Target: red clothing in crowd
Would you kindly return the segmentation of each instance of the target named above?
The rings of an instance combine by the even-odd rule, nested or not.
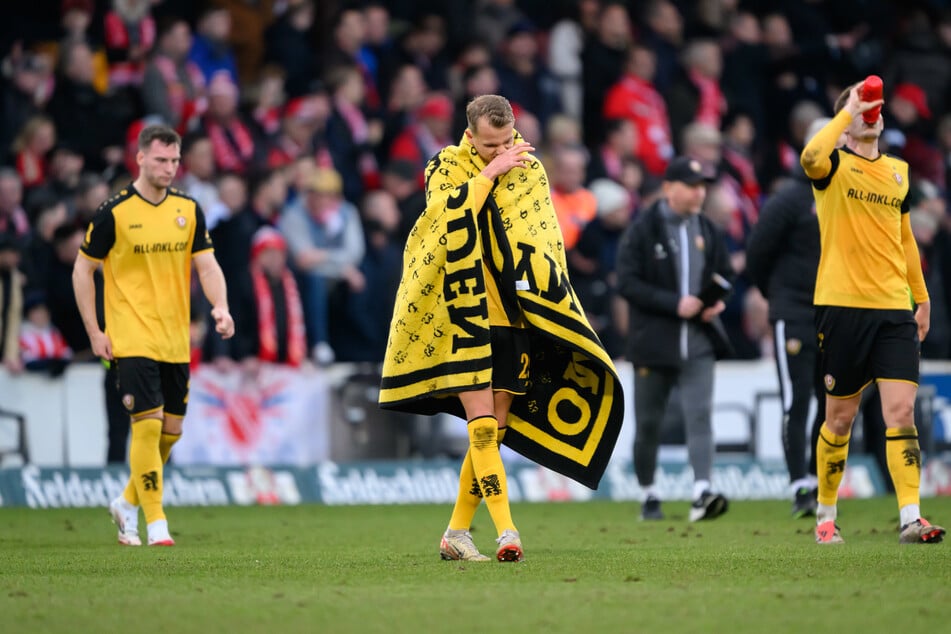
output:
[[[606,95],[603,107],[603,114],[606,119],[617,118],[629,120],[633,123],[638,139],[634,153],[642,162],[649,173],[658,176],[662,175],[673,154],[670,125],[666,105],[662,96],[651,83],[631,74],[625,74],[622,79],[611,87]]]

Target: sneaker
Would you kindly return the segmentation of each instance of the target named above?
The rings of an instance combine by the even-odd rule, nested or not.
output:
[[[524,556],[520,539],[518,532],[513,530],[505,530],[500,537],[496,540],[499,545],[496,553],[496,557],[499,562],[518,562],[523,560]]]
[[[174,546],[175,542],[169,534],[167,520],[158,520],[149,524],[148,529],[148,546]]]
[[[800,487],[796,491],[792,505],[792,514],[793,518],[797,519],[814,516],[816,512],[817,504],[817,489],[808,487]]]
[[[640,518],[642,520],[663,520],[665,517],[661,509],[661,501],[656,497],[649,495],[642,504]]]
[[[817,525],[815,532],[816,544],[843,544],[844,540],[840,534],[840,528],[836,525],[834,520],[828,520]]]
[[[920,518],[912,522],[901,527],[899,541],[900,544],[936,544],[941,542],[946,531],[943,527],[933,525],[923,518]]]
[[[128,546],[141,546],[142,542],[138,534],[138,507],[133,507],[134,511],[129,511],[126,504],[122,504],[122,500],[119,497],[111,501],[109,505],[109,509],[112,520],[118,529],[118,544]]]
[[[490,561],[490,558],[480,553],[474,543],[471,535],[468,530],[453,530],[447,529],[442,538],[440,545],[440,556],[442,560],[483,561]]]
[[[693,522],[701,520],[712,520],[724,514],[728,509],[728,501],[723,495],[708,491],[704,491],[699,498],[692,503],[689,515],[689,521]]]

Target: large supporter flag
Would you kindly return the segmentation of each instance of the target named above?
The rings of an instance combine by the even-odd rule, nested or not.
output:
[[[176,464],[231,465],[289,465],[306,466],[327,458],[329,453],[326,421],[329,415],[329,405],[326,381],[317,381],[308,373],[280,365],[262,364],[254,375],[239,371],[222,373],[209,366],[201,366],[192,375],[183,437],[175,446],[173,456]]]

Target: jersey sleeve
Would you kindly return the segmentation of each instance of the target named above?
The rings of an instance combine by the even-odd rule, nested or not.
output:
[[[116,237],[116,225],[112,207],[102,206],[89,224],[80,250],[82,254],[93,260],[100,261],[104,259],[115,243]]]
[[[212,250],[214,246],[207,227],[205,217],[200,205],[196,202],[195,205],[195,213],[196,225],[195,232],[192,244],[192,253],[194,254],[208,250]]]

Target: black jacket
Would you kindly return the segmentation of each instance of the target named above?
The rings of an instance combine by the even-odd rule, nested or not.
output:
[[[639,215],[622,236],[617,259],[618,293],[628,302],[630,309],[627,350],[628,359],[634,366],[677,367],[681,364],[679,342],[682,319],[676,314],[680,296],[677,271],[672,257],[656,257],[658,253],[667,253],[668,234],[660,203],[657,202]],[[735,275],[730,262],[728,249],[721,231],[704,215],[698,217],[705,246],[705,261],[703,279],[709,279],[715,272],[732,281]],[[711,339],[718,359],[732,355],[732,349],[719,317],[708,323],[701,324]]]
[[[820,253],[819,228],[811,185],[805,175],[801,173],[783,186],[767,200],[749,237],[746,252],[748,273],[769,303],[769,320],[813,320],[813,304],[816,276]]]

